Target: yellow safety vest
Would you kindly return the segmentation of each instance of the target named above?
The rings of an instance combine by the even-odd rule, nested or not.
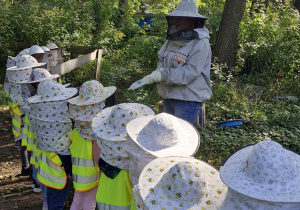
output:
[[[114,209],[121,210],[125,210],[136,209],[133,201],[133,197],[131,181],[129,176],[129,172],[125,170],[121,170],[117,176],[113,179],[108,178],[104,173],[101,173],[101,175],[96,196],[97,206],[98,209],[108,209],[112,210]]]
[[[62,165],[62,163],[57,153],[51,152],[46,151],[42,150],[40,155],[39,162],[39,167],[37,177],[38,181],[48,187],[60,190],[64,188],[67,182],[67,176],[64,169],[61,165]]]
[[[30,151],[34,150],[33,149],[33,147],[35,147],[37,142],[37,138],[33,131],[33,129],[27,116],[26,114],[25,117],[23,131],[22,142],[22,146],[27,146],[27,150]]]
[[[29,126],[28,122],[29,122],[27,115],[25,115],[24,123],[23,132],[21,144],[22,146],[26,146],[27,148],[27,144],[28,132]]]
[[[21,114],[19,107],[20,106],[12,102],[11,98],[9,96],[8,103],[10,110],[10,112],[12,116],[12,129],[14,136],[18,138],[21,134],[22,118]]]
[[[37,149],[37,139],[35,139],[35,142],[33,146],[32,147],[30,160],[30,164],[35,166],[36,169],[38,169],[39,160],[41,152],[41,150]]]
[[[35,147],[32,152],[30,160],[30,164],[33,165],[35,165],[33,166],[37,169],[39,169],[40,158],[41,156],[42,150],[37,149],[37,147]]]
[[[94,163],[92,149],[92,141],[89,141],[82,138],[78,130],[74,129],[69,137],[72,142],[70,146],[70,150],[72,158],[72,171],[73,185],[76,191],[81,192],[88,191],[98,186],[99,178],[99,170],[98,166]]]

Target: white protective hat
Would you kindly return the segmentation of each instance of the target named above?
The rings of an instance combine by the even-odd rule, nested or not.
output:
[[[116,90],[117,89],[115,86],[105,87],[98,81],[94,80],[90,80],[92,81],[87,81],[82,84],[79,90],[79,94],[78,96],[68,100],[68,102],[74,105],[80,106],[84,106],[94,104],[105,101],[105,99],[112,95]]]
[[[59,48],[56,44],[52,43],[50,43],[45,46],[50,50],[54,50]]]
[[[234,153],[220,168],[220,175],[223,182],[230,188],[237,192],[256,199],[274,202],[300,202],[300,155],[284,148],[279,144],[270,140],[266,140],[254,145],[247,146]]]
[[[42,48],[44,52],[50,52],[50,49],[45,46],[41,46],[41,48]]]
[[[235,191],[229,188],[228,189],[228,190],[225,198],[222,204],[218,209],[219,210],[229,210],[233,209],[250,210],[296,210],[300,209],[300,202],[292,202],[294,203],[288,202],[273,202],[255,199],[242,194]]]
[[[170,156],[156,159],[150,162],[143,170],[139,178],[139,182],[137,186],[135,186],[134,190],[139,192],[140,197],[143,203],[141,204],[137,203],[137,207],[144,205],[150,210],[173,209],[188,209],[192,210],[207,209],[217,209],[222,204],[227,192],[227,187],[221,180],[218,172],[215,168],[204,162],[191,157],[174,157]]]
[[[29,77],[28,81],[22,82],[25,83],[34,83],[41,82],[45,80],[54,79],[58,78],[61,75],[56,74],[52,75],[47,70],[43,68],[35,68],[37,69],[33,69]]]
[[[37,103],[51,101],[55,101],[66,100],[72,97],[77,94],[78,90],[75,88],[67,88],[63,85],[53,80],[43,80],[38,86],[37,95],[36,95],[32,97],[28,98],[28,102],[31,103]]]
[[[157,157],[161,157],[175,155],[180,155],[188,157],[193,155],[197,152],[200,145],[200,136],[197,130],[193,125],[186,121],[169,114],[165,113],[161,113],[155,116],[147,116],[138,118],[129,122],[126,128],[128,135],[144,152],[149,153]]]
[[[34,45],[30,47],[28,55],[29,53],[29,55],[40,54],[44,54],[45,53],[43,49],[39,46],[38,45]]]
[[[29,55],[21,55],[21,57],[20,55],[16,61],[16,66],[14,66],[10,68],[6,69],[10,71],[11,70],[18,70],[27,69],[40,66],[46,65],[46,63],[38,63],[36,59],[33,57]]]
[[[167,13],[167,17],[169,16],[188,17],[192,17],[204,19],[208,19],[204,16],[199,14],[198,11],[197,7],[194,1],[195,0],[181,0],[181,1],[178,5],[174,11],[168,14]]]
[[[18,60],[20,56],[24,55],[28,55],[29,53],[29,48],[27,48],[25,49],[20,52],[19,53],[16,57],[12,57],[10,56],[11,59],[15,61],[17,61]]]
[[[128,122],[139,117],[150,115],[155,115],[155,112],[148,106],[143,104],[137,103],[123,103],[110,107],[106,108],[100,111],[95,117],[92,125],[94,132],[99,140],[103,139],[109,141],[126,141],[127,137],[126,126]]]
[[[29,78],[33,67],[35,67],[45,65],[45,63],[38,63],[36,59],[33,57],[29,55],[23,55],[17,58],[19,59],[16,62],[16,66],[11,67],[7,69],[6,73],[7,73],[8,80],[11,82],[18,83],[23,83],[30,79]]]

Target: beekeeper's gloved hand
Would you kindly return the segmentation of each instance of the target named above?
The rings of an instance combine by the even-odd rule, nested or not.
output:
[[[165,70],[163,69],[165,68],[161,67],[157,69],[150,74],[145,76],[145,77],[140,80],[139,80],[135,82],[130,86],[128,90],[134,90],[143,86],[147,84],[151,84],[155,82],[160,82],[161,80],[161,72]]]

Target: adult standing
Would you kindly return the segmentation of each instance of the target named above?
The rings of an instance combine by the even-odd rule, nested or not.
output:
[[[163,98],[164,106],[164,111],[186,120],[192,123],[194,123],[201,110],[202,103],[210,98],[212,95],[210,80],[211,50],[209,42],[209,31],[203,26],[207,18],[199,14],[194,0],[182,0],[174,11],[170,13],[166,16],[168,27],[166,41],[158,53],[159,59],[156,70],[142,79],[137,81],[130,86],[128,90],[134,90],[147,84],[151,84],[155,82],[160,82],[157,86],[159,95]]]

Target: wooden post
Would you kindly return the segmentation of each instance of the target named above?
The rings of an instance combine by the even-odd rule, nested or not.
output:
[[[103,51],[102,49],[98,49],[97,54],[97,60],[96,75],[96,80],[99,81],[100,75],[100,71],[102,56]]]

